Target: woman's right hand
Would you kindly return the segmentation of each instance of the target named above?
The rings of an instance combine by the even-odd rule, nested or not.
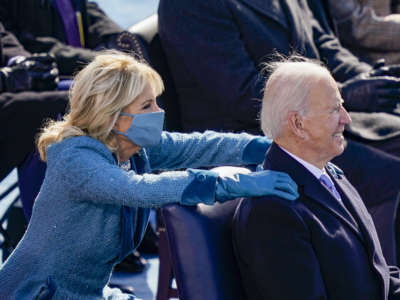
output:
[[[289,200],[295,200],[299,196],[296,183],[285,173],[269,170],[265,170],[246,174],[238,173],[220,175],[217,180],[216,195],[216,201],[221,202],[240,197],[253,197],[273,195]]]

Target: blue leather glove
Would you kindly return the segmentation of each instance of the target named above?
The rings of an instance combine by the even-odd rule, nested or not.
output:
[[[221,202],[235,198],[242,197],[252,197],[273,195],[290,200],[294,200],[298,198],[297,186],[295,182],[285,173],[267,170],[261,171],[246,174],[238,173],[227,176],[219,176],[217,180],[216,195],[216,201]]]

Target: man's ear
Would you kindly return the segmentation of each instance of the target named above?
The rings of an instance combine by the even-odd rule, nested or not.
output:
[[[304,130],[304,126],[303,117],[297,112],[289,112],[288,119],[288,126],[291,132],[296,136],[302,139],[306,138],[306,134]]]

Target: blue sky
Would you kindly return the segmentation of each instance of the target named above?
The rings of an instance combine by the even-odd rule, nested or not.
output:
[[[157,11],[158,4],[159,0],[95,0],[99,5],[107,14],[111,18],[124,28],[127,28],[139,21],[151,15]]]

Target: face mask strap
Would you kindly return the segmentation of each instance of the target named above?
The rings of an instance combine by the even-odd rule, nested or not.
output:
[[[116,134],[119,134],[124,136],[127,137],[126,134],[121,131],[114,129],[111,130],[111,131]]]
[[[120,115],[123,116],[127,116],[134,117],[135,115],[136,114],[132,114],[124,112],[120,112],[119,116]]]

